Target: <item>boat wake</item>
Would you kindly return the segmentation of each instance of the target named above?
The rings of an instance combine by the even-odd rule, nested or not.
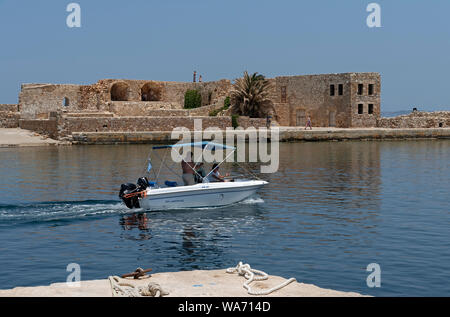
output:
[[[122,202],[116,201],[92,200],[86,201],[47,202],[13,205],[4,205],[0,204],[0,224],[23,222],[39,222],[61,220],[88,217],[92,217],[110,214],[117,214],[127,212],[127,209]]]
[[[105,200],[89,200],[85,201],[46,202],[12,205],[0,204],[0,224],[24,223],[31,222],[39,222],[60,221],[97,217],[108,215],[133,213],[134,212],[147,212],[143,209],[134,209],[134,211],[129,210],[121,201]],[[264,199],[257,197],[251,197],[232,205],[250,205],[264,203]],[[229,206],[221,206],[217,207],[185,208],[179,208],[185,210],[209,210],[214,209],[229,208]],[[169,210],[160,210],[164,212]]]
[[[262,198],[258,197],[250,197],[245,200],[239,203],[244,204],[259,204],[264,203],[264,200]]]

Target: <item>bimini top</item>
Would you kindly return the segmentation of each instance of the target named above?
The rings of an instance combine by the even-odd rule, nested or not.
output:
[[[207,141],[204,141],[200,142],[182,143],[172,144],[174,145],[169,145],[153,146],[152,150],[153,149],[161,149],[172,148],[187,147],[191,147],[191,146],[195,147],[199,147],[203,148],[207,147],[209,148],[207,149],[212,151],[216,149],[231,149],[235,150],[236,148],[232,146],[229,146],[222,144]]]

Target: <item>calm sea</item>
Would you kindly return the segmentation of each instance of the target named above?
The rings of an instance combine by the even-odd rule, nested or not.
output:
[[[144,170],[150,146],[138,145],[7,148],[0,149],[0,289],[65,282],[69,272],[65,271],[69,262],[81,265],[81,279],[100,279],[132,271],[137,267],[152,268],[156,272],[234,267],[239,260],[270,274],[296,278],[299,282],[310,283],[326,288],[382,296],[450,296],[450,182],[450,140],[424,141],[395,141],[284,143],[280,145],[280,168],[276,174],[259,174],[271,183],[254,196],[241,203],[224,208],[179,210],[157,212],[129,211],[119,200],[117,195],[120,183],[135,182]],[[366,281],[369,263],[378,263],[381,269],[381,288],[368,288]],[[177,180],[176,175],[164,170],[160,179]],[[225,169],[234,173],[240,171],[230,163]],[[247,166],[255,173],[259,172],[258,163]]]

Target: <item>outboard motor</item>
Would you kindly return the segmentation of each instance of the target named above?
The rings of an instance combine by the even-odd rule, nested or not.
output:
[[[146,177],[142,177],[137,180],[137,184],[129,183],[122,184],[120,189],[119,196],[124,202],[127,207],[131,209],[134,208],[140,208],[139,200],[140,194],[138,193],[147,189],[151,185]],[[135,195],[129,195],[135,193]]]
[[[137,187],[139,187],[140,191],[142,191],[148,188],[150,185],[148,180],[147,177],[140,177],[137,181]]]
[[[134,208],[138,208],[140,207],[137,195],[129,197],[125,197],[126,195],[138,192],[138,188],[136,184],[130,183],[125,183],[127,184],[122,184],[120,189],[119,196],[124,202],[127,207],[131,209]]]

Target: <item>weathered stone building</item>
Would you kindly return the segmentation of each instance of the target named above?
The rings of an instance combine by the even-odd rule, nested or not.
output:
[[[23,128],[46,134],[54,138],[68,137],[74,132],[166,131],[170,130],[175,126],[183,126],[191,128],[194,118],[201,118],[204,122],[203,128],[210,126],[220,127],[231,126],[231,118],[222,111],[217,118],[209,114],[223,107],[225,98],[231,95],[233,86],[230,80],[223,80],[208,82],[174,82],[115,79],[103,79],[91,85],[51,84],[22,84],[18,106],[4,106],[0,114],[0,124],[10,127],[17,125]],[[375,127],[380,116],[381,81],[379,73],[345,73],[332,74],[277,77],[270,79],[269,99],[273,105],[275,124],[282,126],[305,126],[307,118],[311,118],[313,126],[329,127]],[[201,107],[193,109],[184,109],[184,101],[186,90],[197,89],[201,95]],[[239,124],[244,127],[250,125],[265,126],[265,119],[251,119],[240,117]]]
[[[190,83],[132,80],[120,80],[106,79],[90,85],[23,84],[19,99],[21,119],[48,118],[49,112],[61,110],[72,113],[85,112],[108,112],[121,116],[158,116],[160,110],[183,110],[184,94],[189,89],[198,89],[202,94],[202,105],[222,104],[224,98],[231,93],[232,87],[230,80],[199,83]],[[380,98],[381,90],[380,75],[376,73],[347,73],[343,74],[333,74],[277,77],[269,80],[271,84],[270,99],[274,103],[277,121],[281,126],[305,126],[307,116],[311,118],[314,126],[359,127],[367,127],[376,126],[376,121],[380,114]],[[165,115],[184,115],[182,111],[162,111]]]
[[[62,111],[70,113],[81,113],[109,112],[121,116],[155,116],[151,111],[160,110],[182,110],[184,103],[184,93],[190,89],[198,89],[202,95],[202,106],[215,104],[223,100],[231,88],[231,82],[226,80],[204,83],[190,83],[132,80],[121,80],[105,79],[91,85],[65,85],[43,84],[23,84],[19,97],[20,110],[22,119],[29,119],[48,118],[49,113],[55,111]]]
[[[306,118],[310,116],[313,126],[329,127],[375,127],[380,114],[381,81],[379,73],[346,73],[342,74],[334,74],[278,77],[272,79],[272,89],[270,97],[274,103],[278,122],[281,126],[305,126]]]

